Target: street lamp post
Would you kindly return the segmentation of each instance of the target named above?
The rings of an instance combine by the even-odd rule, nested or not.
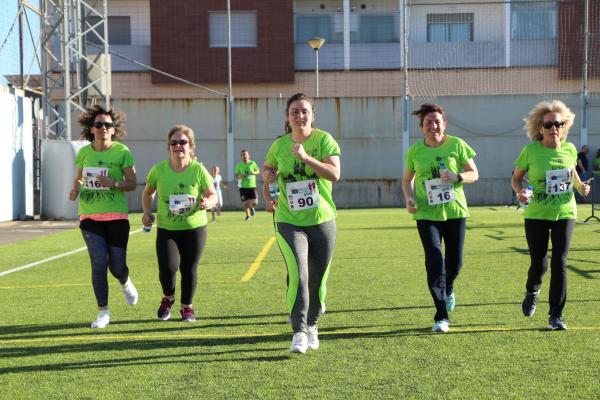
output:
[[[316,73],[316,97],[319,97],[319,55],[318,57],[319,50],[323,45],[325,43],[325,39],[318,37],[314,37],[310,39],[309,39],[307,43],[314,51],[315,49],[316,61],[315,71]]]

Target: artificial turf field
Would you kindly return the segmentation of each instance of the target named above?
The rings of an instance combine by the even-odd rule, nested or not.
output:
[[[194,305],[198,318],[197,323],[182,323],[175,311],[170,321],[158,321],[155,316],[161,297],[154,248],[155,229],[149,234],[133,233],[128,246],[129,271],[141,297],[135,307],[126,306],[115,279],[110,278],[111,325],[102,330],[88,328],[96,313],[87,252],[83,251],[0,277],[0,399],[218,399],[222,398],[325,399],[417,398],[488,399],[600,399],[600,223],[577,224],[569,257],[569,288],[565,317],[570,330],[559,332],[546,331],[549,273],[545,279],[538,311],[532,318],[523,317],[520,308],[529,261],[521,211],[500,207],[471,207],[462,271],[456,283],[457,308],[451,315],[449,334],[431,334],[434,310],[426,283],[422,249],[415,226],[404,209],[339,210],[337,244],[328,284],[327,312],[319,322],[321,349],[301,355],[287,353],[291,338],[285,303],[285,269],[276,244],[256,263],[273,238],[272,217],[262,211],[246,224],[242,212],[227,212],[214,224],[210,224],[208,241],[199,267],[199,279]],[[85,246],[78,229],[0,247],[0,272]],[[140,229],[139,215],[131,215],[132,232]],[[590,214],[590,205],[580,207],[580,221]],[[254,262],[255,274],[248,273]]]

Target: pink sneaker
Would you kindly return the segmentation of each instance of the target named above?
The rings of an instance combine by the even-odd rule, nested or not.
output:
[[[164,321],[169,319],[171,315],[171,311],[170,313],[171,308],[174,303],[175,302],[165,297],[163,297],[159,308],[157,312],[158,319],[162,320]]]
[[[181,315],[184,322],[195,322],[196,320],[195,314],[193,309],[189,307],[185,307],[184,309],[180,310]]]

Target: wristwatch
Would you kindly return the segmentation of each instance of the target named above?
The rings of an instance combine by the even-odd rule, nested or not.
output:
[[[463,178],[460,173],[458,174],[457,175],[457,183],[459,183],[463,181]]]

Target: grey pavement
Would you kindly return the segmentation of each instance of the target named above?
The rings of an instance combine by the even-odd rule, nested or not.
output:
[[[52,221],[28,220],[26,221],[12,221],[0,222],[0,245],[31,239],[41,236],[77,228],[79,224],[79,220],[65,221]]]

